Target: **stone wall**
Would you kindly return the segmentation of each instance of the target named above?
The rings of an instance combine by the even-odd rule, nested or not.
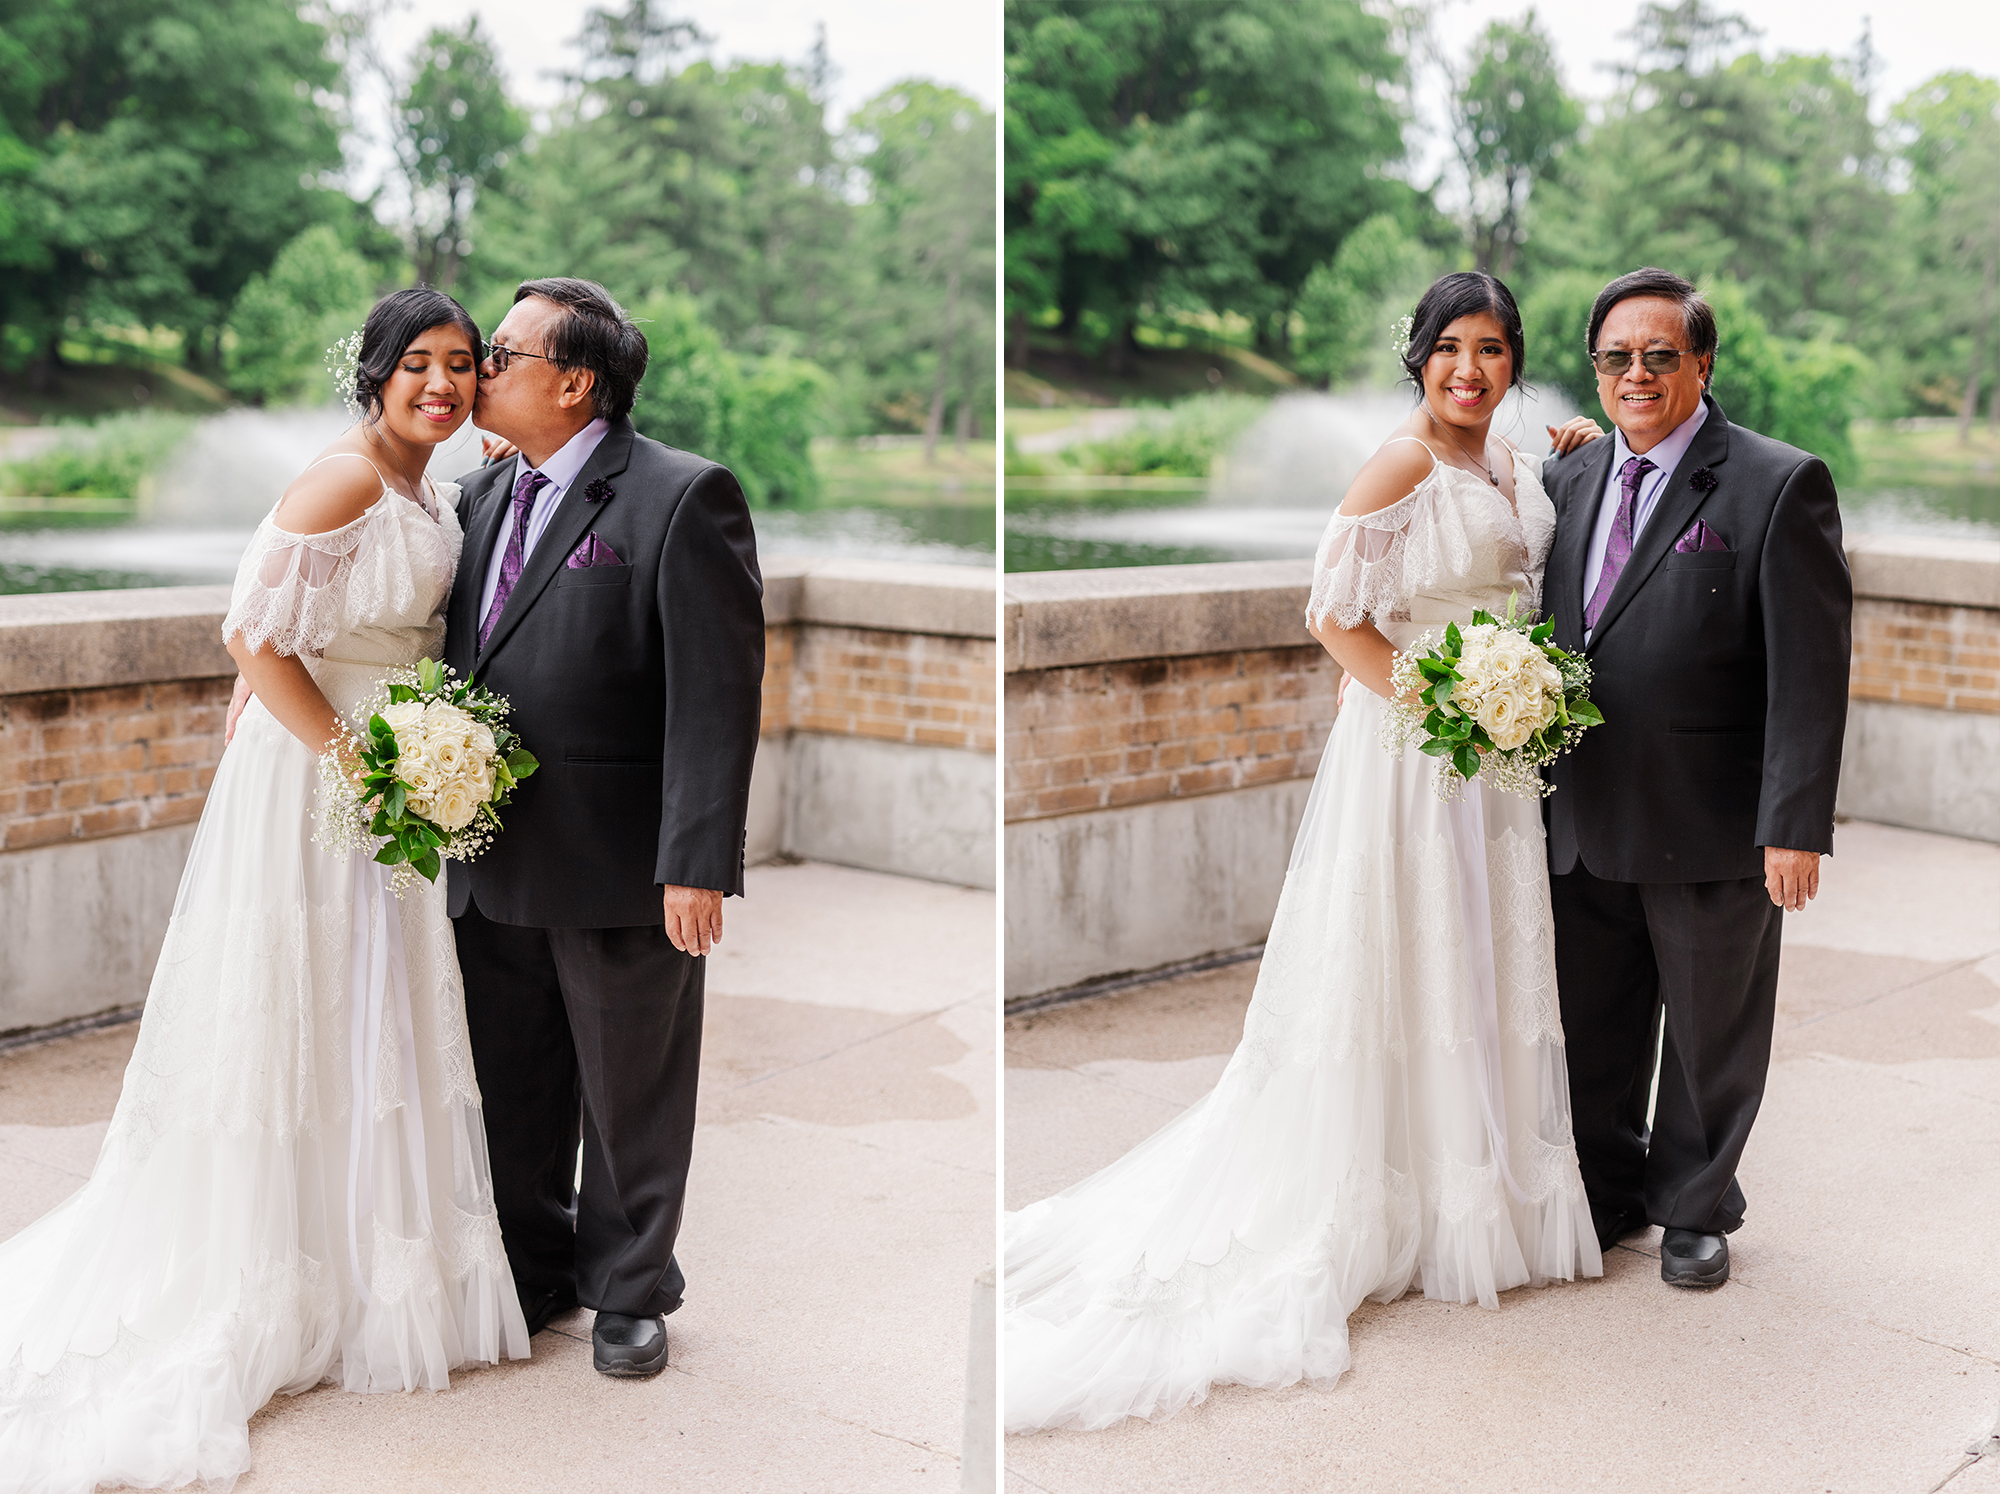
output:
[[[1311,563],[1287,561],[1014,575],[1007,578],[1004,611],[1006,725],[1004,789],[1008,997],[1018,1002],[1064,988],[1209,958],[1263,941],[1308,789],[1331,725],[1340,671],[1303,629]],[[1848,546],[1857,592],[1850,714],[1839,803],[1844,815],[2000,841],[2000,544],[1857,537]]]
[[[0,597],[0,1035],[128,1006],[142,998],[204,797],[223,751],[222,728],[235,668],[219,639],[228,586]],[[994,575],[983,568],[773,559],[766,564],[767,675],[748,841],[752,862],[789,854],[989,888],[994,884],[997,708]],[[90,960],[51,930],[88,930]]]

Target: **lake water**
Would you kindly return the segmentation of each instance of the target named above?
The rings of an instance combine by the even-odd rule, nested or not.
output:
[[[0,516],[0,593],[75,590],[228,582],[255,527],[302,465],[345,427],[346,414],[336,409],[292,411],[235,410],[206,420],[158,473],[143,520],[99,515],[17,513]],[[753,514],[761,555],[880,559],[990,566],[994,560],[997,504],[925,488],[835,486],[810,508],[764,509]],[[440,448],[431,465],[435,475],[458,475],[479,465],[477,437],[468,426]]]
[[[1100,486],[1010,478],[1006,486],[1005,570],[1016,571],[1311,557],[1332,511],[1375,443],[1409,411],[1407,396],[1397,395],[1288,396],[1247,432],[1213,483],[1191,480],[1176,491],[1106,481]],[[1940,480],[1923,473],[1870,472],[1841,490],[1842,523],[1848,533],[1884,533],[1954,539],[2000,539],[2000,475],[1975,471],[1971,480]],[[1545,425],[1574,413],[1555,399],[1519,407],[1510,396],[1495,426],[1527,450],[1547,451]]]

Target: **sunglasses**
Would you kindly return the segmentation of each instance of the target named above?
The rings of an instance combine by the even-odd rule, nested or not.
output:
[[[496,375],[505,373],[512,358],[528,358],[554,362],[550,355],[543,355],[510,348],[505,345],[494,344],[489,346],[487,354]]]
[[[1674,349],[1650,349],[1638,354],[1646,371],[1655,374],[1665,374],[1677,371],[1683,356],[1694,356],[1690,351]],[[1632,350],[1592,350],[1589,355],[1597,371],[1604,375],[1622,375],[1630,368],[1635,354]]]

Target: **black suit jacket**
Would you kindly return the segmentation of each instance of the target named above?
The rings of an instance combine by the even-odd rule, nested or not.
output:
[[[1852,596],[1834,485],[1819,458],[1730,423],[1708,397],[1708,417],[1664,488],[1594,631],[1587,653],[1595,673],[1591,694],[1606,718],[1548,770],[1557,791],[1547,802],[1551,870],[1564,875],[1581,863],[1601,879],[1634,882],[1683,883],[1763,876],[1762,846],[1829,852],[1847,704]],[[1546,484],[1559,518],[1542,594],[1561,647],[1583,648],[1582,585],[1588,546],[1616,444],[1605,437],[1546,468]],[[1676,553],[1675,545],[1699,517],[1729,550]],[[1714,480],[1706,492],[1689,480],[1704,468]]]
[[[449,864],[449,912],[458,917],[471,901],[496,922],[533,927],[620,927],[659,923],[664,883],[741,893],[749,784],[758,735],[765,634],[753,527],[741,489],[727,468],[640,436],[623,419],[614,423],[552,514],[483,650],[477,650],[480,594],[521,462],[518,457],[466,475],[458,511],[465,542],[448,612],[447,663],[511,700],[510,723],[541,763],[502,813],[504,828],[478,860]],[[625,564],[571,569],[566,561],[593,531]],[[610,491],[597,502],[586,496],[600,479]]]

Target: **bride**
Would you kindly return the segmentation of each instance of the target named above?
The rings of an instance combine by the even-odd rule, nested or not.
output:
[[[460,540],[451,488],[422,476],[433,449],[465,423],[476,397],[481,335],[457,301],[423,287],[386,296],[366,318],[355,385],[365,416],[305,470],[259,527],[239,568],[223,636],[255,694],[219,764],[186,866],[116,1110],[88,1184],[0,1248],[0,1491],[77,1494],[101,1484],[229,1486],[250,1464],[246,1421],[273,1395],[336,1380],[352,1391],[444,1389],[453,1367],[528,1356],[528,1335],[500,1238],[443,886],[419,881],[400,902],[387,891],[388,868],[312,843],[317,756],[389,668],[439,654]]]
[[[1427,1296],[1494,1307],[1501,1290],[1603,1272],[1572,1139],[1540,807],[1472,783],[1452,805],[1433,790],[1436,763],[1412,746],[1393,758],[1380,746],[1393,652],[1450,620],[1535,602],[1556,519],[1534,459],[1489,432],[1494,412],[1523,369],[1523,330],[1512,294],[1494,277],[1469,273],[1440,278],[1416,306],[1405,367],[1422,400],[1359,473],[1319,545],[1308,625],[1360,689],[1347,691],[1304,813],[1239,1045],[1215,1089],[1126,1156],[1064,1192],[1007,1217],[1004,1251],[1005,1411],[1009,1431],[1104,1428],[1129,1415],[1164,1420],[1221,1382],[1270,1387],[1337,1376],[1351,1364],[1345,1319],[1367,1297],[1388,1303],[1418,1285]],[[1601,433],[1581,417],[1554,434],[1563,451]]]

